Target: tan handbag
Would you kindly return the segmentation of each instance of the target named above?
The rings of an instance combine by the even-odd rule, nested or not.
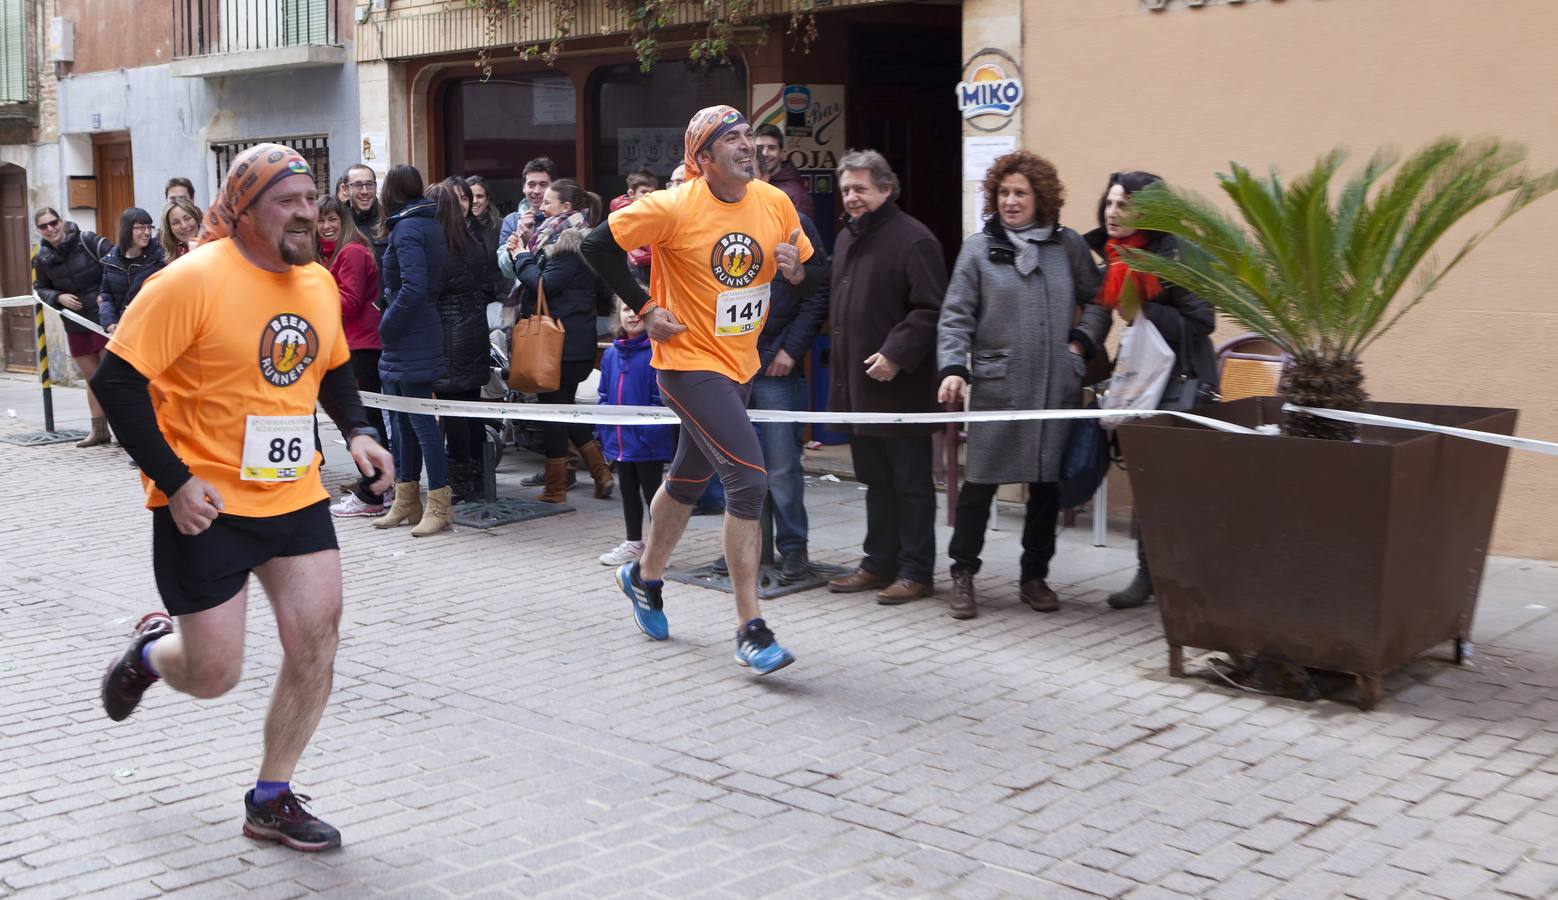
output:
[[[565,330],[562,324],[550,316],[543,285],[538,278],[536,307],[532,315],[517,320],[512,328],[508,383],[509,387],[522,393],[545,393],[555,391],[561,386],[561,367]]]

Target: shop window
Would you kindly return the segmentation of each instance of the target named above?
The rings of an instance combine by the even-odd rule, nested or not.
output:
[[[305,136],[263,138],[211,145],[211,149],[216,157],[216,172],[218,185],[224,182],[235,157],[244,150],[261,143],[276,143],[295,149],[311,167],[317,189],[321,195],[333,194],[331,176],[328,138],[323,135]]]
[[[592,180],[588,186],[607,200],[625,191],[627,174],[646,168],[664,180],[683,159],[682,143],[688,121],[698,109],[723,103],[746,111],[746,68],[737,60],[728,65],[701,67],[686,61],[659,62],[648,75],[641,72],[636,64],[617,64],[596,69],[593,78],[595,136]]]
[[[577,122],[575,93],[571,79],[566,74],[540,73],[494,77],[486,83],[475,77],[449,83],[441,90],[444,140],[444,170],[462,176],[479,175],[486,179],[499,211],[514,211],[522,197],[522,171],[526,162],[540,156],[550,157],[557,166],[560,178],[575,176]]]

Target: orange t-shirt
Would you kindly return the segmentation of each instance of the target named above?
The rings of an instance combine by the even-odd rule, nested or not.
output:
[[[293,267],[284,273],[267,272],[245,261],[230,238],[203,244],[148,280],[112,336],[108,348],[149,379],[160,431],[194,475],[208,482],[221,494],[226,514],[273,518],[329,498],[317,473],[322,458],[315,449],[312,428],[300,419],[313,416],[323,372],[351,362],[342,324],[339,291],[329,271],[317,264]],[[143,475],[149,509],[167,505],[167,498]]]
[[[701,177],[673,189],[654,192],[610,215],[610,229],[619,246],[626,250],[648,245],[653,249],[650,295],[658,304],[673,313],[688,330],[665,342],[653,341],[652,365],[659,370],[714,371],[744,384],[760,369],[757,340],[769,311],[769,285],[778,272],[773,250],[800,229],[799,217],[789,197],[780,190],[760,181],[749,182],[743,199],[731,204],[716,197]],[[802,230],[797,243],[802,263],[809,259],[814,250]]]

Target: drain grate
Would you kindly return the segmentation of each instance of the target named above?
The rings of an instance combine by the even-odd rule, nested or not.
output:
[[[813,575],[801,581],[788,584],[780,583],[778,565],[764,565],[760,567],[758,591],[759,599],[769,599],[825,586],[831,578],[846,574],[852,570],[842,566],[813,562],[809,564]],[[666,572],[666,580],[713,589],[733,594],[729,574],[715,574],[712,563],[685,570]]]
[[[486,529],[574,511],[571,506],[516,499],[501,499],[494,501],[476,501],[458,504],[454,508],[454,524],[475,528]]]
[[[25,446],[36,446],[79,441],[87,437],[87,432],[78,430],[65,430],[61,431],[51,431],[33,432],[11,435],[0,436],[0,442]]]

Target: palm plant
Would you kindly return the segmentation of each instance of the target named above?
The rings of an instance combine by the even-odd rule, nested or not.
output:
[[[1445,137],[1410,155],[1384,184],[1380,181],[1397,162],[1392,151],[1377,152],[1333,197],[1332,184],[1347,155],[1338,149],[1321,156],[1310,170],[1285,187],[1277,172],[1261,180],[1236,163],[1217,178],[1240,218],[1235,219],[1205,199],[1160,182],[1130,196],[1134,226],[1176,235],[1180,250],[1178,259],[1126,248],[1122,254],[1131,267],[1178,284],[1212,302],[1223,314],[1277,344],[1292,357],[1279,389],[1280,396],[1299,406],[1355,411],[1367,400],[1359,356],[1429,294],[1471,251],[1514,214],[1558,186],[1558,169],[1530,177],[1523,172],[1524,149],[1492,140],[1468,142]],[[1490,225],[1468,237],[1442,264],[1432,253],[1435,244],[1468,213],[1501,196],[1507,200]],[[1352,440],[1357,426],[1303,414],[1287,417],[1285,435]]]

